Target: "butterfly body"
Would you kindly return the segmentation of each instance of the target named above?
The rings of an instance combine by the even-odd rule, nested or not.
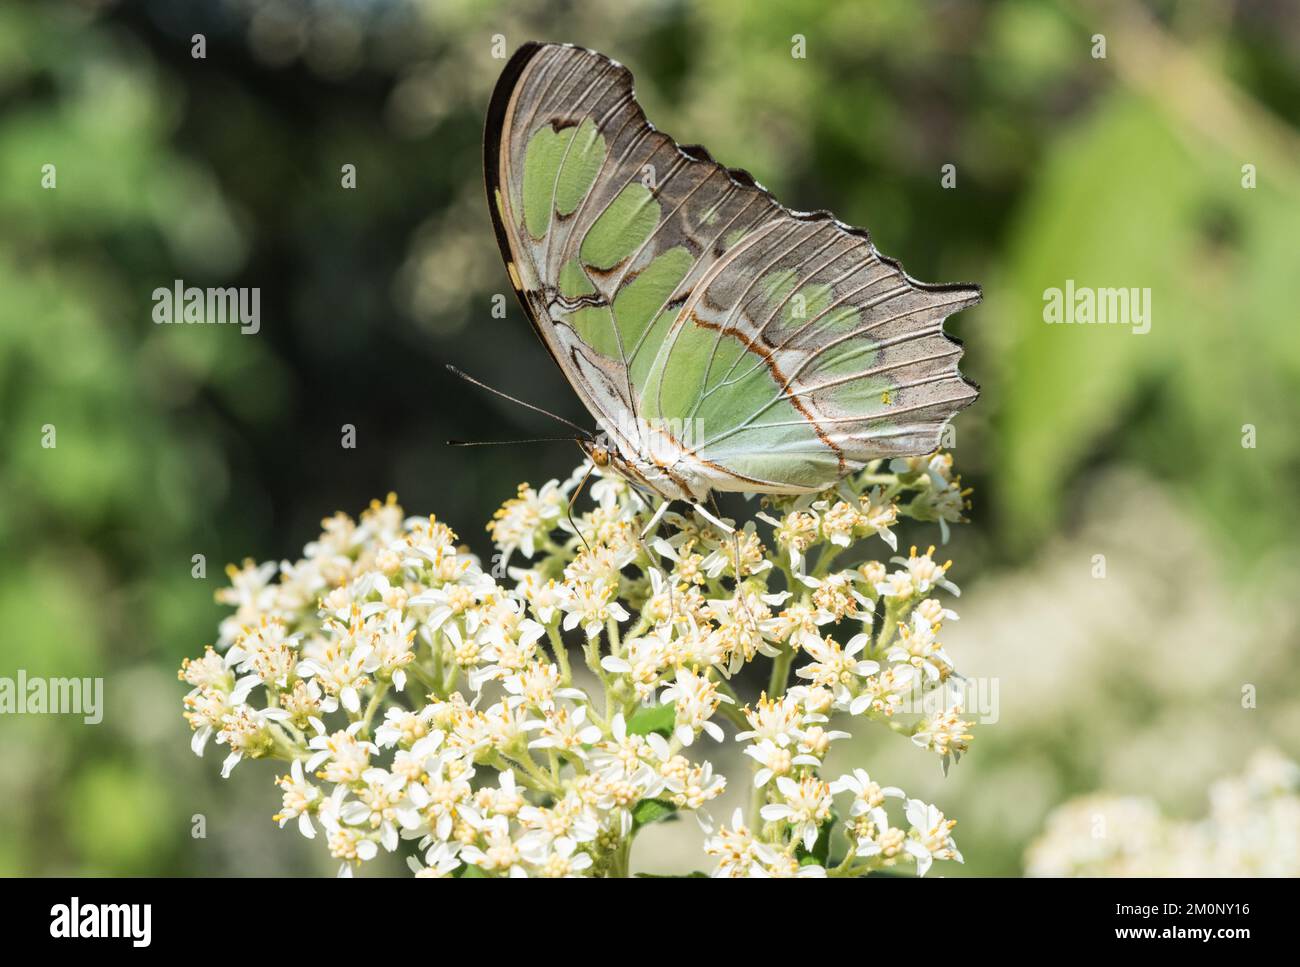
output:
[[[644,435],[629,439],[607,432],[606,436],[614,442],[616,450],[607,452],[606,461],[594,460],[598,466],[608,466],[638,487],[669,500],[682,500],[697,504],[705,500],[712,491],[787,493],[816,492],[824,486],[773,489],[770,482],[758,482],[739,477],[724,468],[710,465],[661,428],[646,427]],[[582,447],[591,456],[595,444],[587,444]]]
[[[930,286],[915,281],[875,249],[865,231],[842,224],[827,212],[799,213],[783,207],[746,172],[723,167],[697,146],[684,147],[650,125],[634,96],[630,71],[599,54],[571,46],[528,44],[511,58],[493,95],[485,135],[485,166],[492,219],[512,283],[532,324],[611,444],[608,463],[633,482],[666,498],[701,501],[713,490],[777,493],[815,493],[876,458],[922,454],[937,448],[945,422],[978,393],[956,370],[961,346],[942,332],[945,317],[979,300],[976,286]]]
[[[705,481],[686,476],[679,472],[679,468],[624,454],[635,450],[626,450],[620,446],[613,452],[599,443],[580,440],[580,445],[597,467],[612,469],[642,491],[655,494],[667,500],[684,500],[695,504],[705,499],[711,489]]]

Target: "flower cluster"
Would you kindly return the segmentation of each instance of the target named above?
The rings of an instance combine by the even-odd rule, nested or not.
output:
[[[1026,852],[1027,874],[1037,876],[1300,877],[1300,765],[1272,749],[1257,751],[1247,764],[1244,774],[1219,780],[1210,788],[1210,814],[1198,822],[1166,819],[1150,799],[1099,794],[1080,797],[1061,806],[1050,815],[1045,832]]]
[[[946,454],[874,464],[825,494],[763,498],[754,518],[741,524],[706,514],[664,512],[622,479],[588,465],[537,490],[523,484],[487,527],[498,551],[487,569],[442,521],[407,517],[392,495],[354,519],[336,514],[296,563],[233,566],[218,600],[234,609],[203,656],[184,663],[179,676],[192,687],[183,704],[198,755],[212,739],[226,749],[224,776],[246,757],[287,762],[277,822],[324,839],[345,875],[384,852],[400,852],[420,876],[629,876],[632,842],[643,826],[691,811],[705,829],[716,876],[855,876],[900,866],[924,874],[936,860],[962,860],[943,812],[862,771],[825,779],[822,764],[854,723],[876,722],[935,753],[945,768],[965,751],[972,736],[955,696],[956,671],[938,636],[954,615],[938,595],[959,593],[933,549],[898,554],[894,529],[903,517],[940,524],[944,535],[969,504]],[[752,764],[750,805],[720,825],[708,811],[728,783],[706,752],[729,734]],[[747,704],[738,692],[765,666],[767,685]],[[882,542],[888,561],[867,557]]]

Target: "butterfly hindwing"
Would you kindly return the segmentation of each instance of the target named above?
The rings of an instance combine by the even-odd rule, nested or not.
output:
[[[646,427],[666,428],[711,475],[712,487],[787,493],[821,489],[873,458],[926,453],[938,447],[944,424],[978,392],[956,369],[961,346],[942,332],[945,317],[978,301],[978,288],[919,284],[877,252],[864,231],[845,226],[826,213],[797,213],[783,207],[746,173],[724,168],[697,147],[683,147],[650,125],[634,96],[630,71],[596,53],[563,45],[527,45],[509,62],[489,111],[485,156],[490,200],[503,255],[532,322],[586,405],[633,455],[645,457]]]

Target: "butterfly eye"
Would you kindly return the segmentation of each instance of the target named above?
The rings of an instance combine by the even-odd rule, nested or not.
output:
[[[591,457],[594,464],[599,467],[606,467],[610,461],[610,457],[608,452],[605,448],[597,446],[592,448],[591,453]]]

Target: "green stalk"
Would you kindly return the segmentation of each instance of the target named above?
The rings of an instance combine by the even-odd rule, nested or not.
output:
[[[390,686],[388,682],[380,682],[376,687],[363,713],[361,733],[369,738],[371,722]]]
[[[560,634],[558,622],[553,621],[546,627],[552,651],[561,671],[561,681],[564,688],[572,685],[572,674],[567,649]]]

